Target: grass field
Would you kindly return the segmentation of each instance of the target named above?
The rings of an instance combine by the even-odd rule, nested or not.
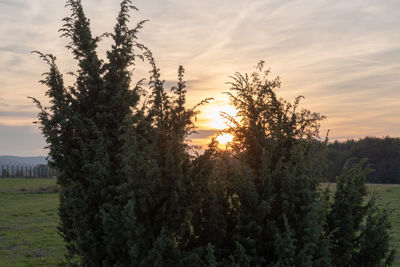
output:
[[[57,233],[58,218],[57,211],[57,207],[59,201],[55,186],[55,179],[8,179],[2,178],[0,181],[0,266],[56,266],[63,262],[63,256],[66,252],[61,238]]]
[[[58,217],[57,213],[58,197],[54,179],[3,179],[0,179],[0,266],[56,266],[63,263],[63,256],[66,252],[62,240],[57,233]],[[400,251],[400,185],[369,185],[370,191],[376,191],[380,197],[380,202],[384,205],[388,204],[393,211],[391,219],[393,226],[393,245]],[[400,266],[400,259],[398,254],[394,266]]]

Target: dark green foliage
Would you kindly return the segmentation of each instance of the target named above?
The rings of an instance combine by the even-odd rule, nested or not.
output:
[[[131,162],[136,155],[136,140],[132,129],[135,118],[130,109],[136,106],[139,99],[140,83],[130,91],[130,74],[128,67],[135,62],[134,47],[140,47],[135,41],[136,31],[142,26],[140,22],[134,30],[129,30],[127,26],[130,1],[123,1],[114,34],[110,34],[114,41],[112,48],[107,54],[109,62],[106,64],[98,58],[96,51],[98,37],[92,37],[89,21],[85,16],[80,1],[70,1],[66,2],[73,14],[64,20],[65,24],[61,30],[64,36],[70,38],[69,48],[77,61],[79,68],[76,76],[76,83],[67,89],[63,85],[62,77],[55,64],[55,58],[50,55],[41,55],[52,67],[43,82],[49,87],[47,94],[51,100],[50,112],[43,108],[39,116],[43,132],[49,144],[52,163],[60,172],[58,182],[61,186],[60,205],[59,211],[61,222],[59,230],[65,241],[69,252],[68,258],[73,261],[77,260],[86,265],[109,265],[120,261],[119,254],[123,251],[120,229],[115,223],[121,216],[118,196],[120,184],[132,173]]]
[[[152,53],[137,41],[136,32],[142,27],[143,21],[131,30],[128,26],[130,9],[135,9],[129,0],[122,1],[114,32],[102,36],[112,37],[114,42],[107,54],[107,63],[99,59],[96,52],[97,43],[101,38],[92,38],[89,22],[83,11],[81,1],[67,1],[73,15],[64,20],[63,35],[71,40],[68,46],[79,65],[75,85],[65,89],[53,56],[40,54],[50,65],[50,71],[43,82],[49,87],[47,94],[50,98],[50,112],[34,99],[41,110],[39,122],[49,145],[52,164],[61,172],[58,181],[61,187],[61,199],[59,212],[61,220],[60,232],[66,242],[69,262],[92,266],[110,265],[161,266],[172,266],[186,258],[197,257],[201,263],[201,258],[212,261],[212,247],[197,248],[192,253],[187,241],[191,231],[191,209],[196,206],[196,198],[191,198],[194,190],[192,186],[197,163],[192,161],[185,139],[195,129],[192,119],[197,114],[196,107],[189,109],[185,108],[184,68],[179,66],[177,86],[172,88],[172,95],[167,95]],[[141,107],[137,106],[144,91],[142,79],[130,90],[132,72],[128,68],[135,64],[136,58],[146,59],[151,65],[149,87],[151,91],[150,100]]]
[[[351,158],[367,158],[373,170],[367,174],[367,181],[374,183],[381,183],[396,184],[400,183],[400,139],[387,137],[383,138],[367,137],[357,141],[353,140],[349,140],[344,142],[336,142],[329,144],[329,149],[328,158],[330,162],[326,174],[330,181],[335,181],[336,176],[340,175],[342,169],[346,161]]]
[[[394,252],[389,248],[390,234],[390,224],[388,218],[389,212],[386,208],[382,209],[378,209],[374,195],[366,202],[368,194],[365,184],[365,178],[368,171],[368,167],[363,167],[365,160],[350,167],[346,165],[341,176],[337,178],[337,186],[333,202],[329,210],[327,217],[327,232],[330,236],[332,248],[331,250],[333,262],[335,266],[387,266],[392,263]]]
[[[358,169],[352,169],[340,178],[334,203],[330,204],[328,196],[320,193],[319,182],[324,165],[326,145],[318,140],[319,122],[325,117],[299,108],[301,96],[291,103],[277,97],[275,91],[280,85],[279,78],[270,81],[261,61],[255,73],[242,75],[238,73],[232,78],[230,96],[232,105],[239,111],[237,117],[225,116],[233,125],[225,131],[235,136],[229,150],[220,151],[214,139],[202,155],[198,155],[185,141],[196,129],[194,122],[198,106],[208,102],[208,98],[192,108],[186,108],[186,89],[183,66],[178,67],[178,83],[168,93],[151,51],[137,41],[137,34],[145,21],[140,22],[133,28],[129,27],[129,10],[136,9],[129,0],[123,0],[114,31],[100,36],[112,38],[113,42],[105,62],[97,56],[96,47],[101,38],[92,36],[89,23],[79,0],[68,0],[67,4],[72,13],[60,31],[70,40],[68,47],[78,65],[74,86],[66,87],[52,55],[38,54],[51,66],[41,82],[47,86],[51,107],[46,108],[33,98],[40,110],[38,118],[42,132],[49,146],[51,163],[59,172],[58,182],[60,186],[59,231],[65,242],[68,251],[67,260],[71,265],[96,266],[329,266],[333,263],[337,266],[369,266],[391,261],[393,254],[389,253],[389,228],[387,210],[378,209],[373,199],[364,205],[364,181]],[[138,58],[150,64],[148,90],[142,78],[132,87],[133,73],[130,68],[134,66]]]
[[[391,232],[391,225],[389,220],[390,212],[387,208],[380,209],[376,203],[376,198],[373,194],[367,205],[367,211],[364,219],[364,223],[361,228],[358,242],[359,250],[354,256],[357,266],[390,266],[393,262],[395,253],[394,249],[390,248]]]
[[[318,114],[305,110],[298,111],[298,105],[301,97],[297,98],[293,104],[278,98],[275,93],[275,89],[281,85],[279,79],[268,80],[269,71],[263,71],[263,61],[258,68],[259,72],[255,72],[250,75],[236,74],[233,78],[230,96],[232,103],[238,111],[238,119],[227,116],[234,126],[226,131],[234,135],[232,149],[234,153],[233,160],[238,162],[241,176],[237,181],[231,180],[234,192],[231,197],[237,196],[238,200],[237,205],[239,220],[235,235],[243,246],[250,260],[251,265],[306,266],[323,266],[329,263],[329,253],[326,239],[323,235],[322,228],[323,217],[320,216],[323,207],[319,204],[318,181],[313,166],[313,148],[318,134],[319,122],[323,117]]]

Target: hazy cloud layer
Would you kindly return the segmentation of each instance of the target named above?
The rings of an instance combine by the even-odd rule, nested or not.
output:
[[[45,143],[39,131],[36,126],[31,125],[21,126],[16,126],[4,125],[0,124],[0,155],[16,155],[23,156],[46,155],[48,151],[44,149]]]
[[[237,71],[250,71],[259,59],[265,59],[274,74],[282,77],[283,84],[279,92],[283,97],[291,99],[300,94],[306,96],[302,106],[320,112],[328,117],[323,123],[323,132],[331,128],[331,139],[343,139],[368,135],[377,136],[400,136],[400,15],[400,2],[393,0],[380,1],[376,0],[292,0],[288,1],[272,0],[223,0],[184,1],[172,0],[157,1],[137,0],[135,4],[141,12],[133,16],[134,20],[150,19],[141,34],[142,41],[153,50],[164,77],[171,86],[176,76],[177,65],[183,64],[186,68],[189,104],[192,105],[206,97],[216,97],[217,101],[225,101],[220,92],[227,90],[228,76]],[[63,72],[74,70],[74,64],[65,48],[66,40],[58,38],[62,18],[69,14],[62,1],[38,0],[0,0],[0,19],[2,23],[0,45],[0,106],[1,142],[20,146],[19,138],[30,140],[38,152],[43,144],[37,132],[23,131],[17,135],[12,132],[25,127],[32,128],[31,121],[35,120],[35,109],[26,96],[35,96],[44,101],[44,88],[37,83],[46,67],[35,55],[30,54],[31,49],[54,53]],[[112,30],[118,8],[115,0],[82,0],[87,14],[91,19],[94,35]],[[145,64],[140,64],[137,78],[146,75]],[[109,44],[106,40],[99,50],[102,55]],[[206,137],[203,132],[197,138],[203,143]],[[5,154],[6,148],[0,143],[0,154]],[[14,154],[25,153],[21,145]]]

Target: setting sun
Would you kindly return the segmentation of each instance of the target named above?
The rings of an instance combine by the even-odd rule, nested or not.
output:
[[[215,137],[219,144],[219,148],[223,149],[226,148],[228,143],[232,142],[233,137],[230,133],[224,133],[216,134],[220,131],[230,127],[231,123],[223,116],[223,112],[224,113],[229,116],[235,117],[238,111],[232,106],[228,105],[226,101],[219,100],[206,106],[201,112],[201,118],[199,124],[200,128],[212,131],[214,131],[213,137]],[[210,136],[208,140],[204,140],[203,142],[208,143],[212,136]]]
[[[222,134],[217,136],[216,140],[218,141],[220,145],[225,145],[225,147],[228,143],[232,142],[233,138],[234,137],[230,134],[228,133],[224,133]]]
[[[202,111],[201,115],[203,119],[202,127],[210,129],[222,130],[228,127],[229,123],[226,118],[223,117],[222,113],[225,113],[230,116],[235,116],[237,112],[237,110],[233,107],[229,105],[225,104],[219,105],[218,103],[214,103],[209,106],[205,107],[207,108],[203,110]]]

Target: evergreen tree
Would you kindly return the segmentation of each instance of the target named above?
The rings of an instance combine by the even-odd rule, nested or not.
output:
[[[142,209],[135,210],[134,214],[144,224],[144,234],[138,244],[143,243],[142,247],[138,247],[139,254],[138,259],[138,266],[174,266],[187,256],[185,249],[187,237],[190,233],[191,214],[189,208],[191,201],[190,192],[192,169],[189,151],[189,147],[185,142],[185,138],[194,130],[193,118],[196,113],[195,109],[188,109],[184,108],[186,91],[183,79],[184,68],[179,67],[178,74],[178,85],[172,88],[173,96],[169,96],[164,88],[164,83],[160,78],[159,70],[150,51],[146,51],[145,55],[151,65],[150,89],[152,90],[149,106],[145,115],[145,120],[148,124],[149,130],[146,134],[147,142],[152,145],[147,159],[154,162],[154,167],[149,174],[149,168],[145,176],[149,184],[144,183],[144,187],[148,188],[148,195],[140,195],[138,202],[146,202]]]
[[[334,266],[388,266],[393,262],[394,251],[389,247],[391,226],[388,218],[390,212],[386,209],[378,209],[374,194],[366,203],[366,198],[368,194],[365,184],[366,175],[368,171],[368,167],[363,167],[365,160],[364,160],[350,167],[351,160],[345,166],[342,175],[337,178],[336,189],[333,202],[328,213],[327,232],[330,236],[332,247],[332,257]]]
[[[41,110],[38,116],[42,131],[49,145],[51,163],[59,172],[58,182],[61,188],[59,213],[61,220],[59,230],[65,241],[69,254],[67,258],[72,263],[77,261],[84,265],[98,266],[117,264],[121,259],[124,241],[118,227],[122,219],[119,200],[119,186],[126,181],[132,172],[133,160],[137,155],[135,131],[133,127],[136,119],[131,110],[138,104],[141,81],[131,90],[130,85],[131,74],[128,67],[135,63],[134,48],[143,48],[136,41],[136,33],[142,26],[142,21],[133,29],[128,28],[129,9],[133,8],[129,0],[122,1],[120,13],[112,36],[114,43],[107,55],[109,62],[106,64],[98,58],[96,50],[99,37],[92,37],[89,21],[85,15],[80,1],[68,0],[67,5],[71,8],[72,15],[64,19],[65,24],[61,30],[64,36],[70,39],[68,46],[78,64],[75,85],[65,89],[62,76],[58,70],[53,56],[40,54],[50,65],[50,72],[46,73],[43,81],[49,88],[47,94],[50,98],[50,112],[34,99]]]
[[[128,27],[130,9],[136,9],[129,0],[122,1],[114,32],[102,35],[113,39],[112,47],[107,53],[107,62],[100,61],[96,52],[99,37],[92,37],[89,21],[85,16],[80,0],[66,2],[73,14],[64,20],[63,35],[71,40],[68,46],[79,66],[74,86],[65,88],[53,56],[40,54],[50,65],[50,71],[42,82],[49,87],[47,94],[51,100],[50,112],[34,99],[41,110],[39,117],[42,131],[49,144],[52,165],[60,171],[58,182],[61,187],[59,215],[61,219],[59,230],[66,242],[69,254],[67,258],[70,262],[93,266],[125,265],[146,266],[175,266],[179,263],[198,258],[196,262],[212,262],[213,254],[210,244],[201,248],[189,246],[188,240],[192,232],[191,219],[199,194],[193,197],[196,167],[190,154],[190,147],[184,140],[195,130],[194,121],[198,105],[191,109],[185,108],[185,94],[184,69],[180,66],[178,70],[178,84],[171,89],[173,95],[167,94],[158,68],[151,52],[137,41],[137,33],[145,21],[139,22],[133,30]],[[143,78],[130,90],[132,75],[130,68],[138,57],[147,60],[151,66],[149,86],[151,92],[149,101],[145,101],[142,107],[138,106],[143,90]],[[137,50],[145,52],[138,55]]]
[[[368,158],[368,162],[371,166],[372,170],[367,175],[367,181],[374,183],[381,183],[396,184],[400,183],[400,138],[392,138],[388,137],[382,138],[370,137],[366,137],[359,140],[348,140],[344,142],[335,141],[329,145],[329,149],[328,158],[330,162],[329,167],[326,172],[326,176],[331,181],[335,181],[335,178],[340,175],[346,161],[352,158]]]
[[[269,71],[263,71],[263,61],[258,65],[258,72],[243,75],[238,73],[232,78],[230,96],[232,105],[238,110],[236,118],[225,115],[231,122],[233,126],[226,131],[234,136],[232,147],[236,159],[244,169],[241,184],[245,180],[246,186],[235,186],[239,201],[240,218],[238,228],[238,240],[243,246],[251,261],[251,265],[259,265],[263,266],[273,264],[280,266],[324,266],[329,265],[329,254],[328,243],[323,234],[323,219],[321,215],[323,209],[319,203],[318,181],[313,163],[314,147],[318,135],[319,121],[324,117],[316,113],[312,113],[307,110],[298,111],[298,105],[301,97],[296,98],[293,104],[278,98],[275,93],[275,89],[281,85],[279,79],[268,80]]]

